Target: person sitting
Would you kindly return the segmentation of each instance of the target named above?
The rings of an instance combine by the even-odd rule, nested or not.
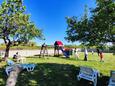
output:
[[[15,52],[17,53],[13,55],[13,59],[17,59],[18,57],[18,52]]]

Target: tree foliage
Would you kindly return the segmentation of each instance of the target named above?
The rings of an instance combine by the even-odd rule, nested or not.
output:
[[[67,20],[68,27],[66,33],[67,33],[67,37],[65,37],[66,40],[71,41],[73,42],[78,41],[82,42],[83,44],[90,45],[98,45],[102,44],[103,45],[104,43],[111,42],[115,42],[115,2],[112,0],[97,0],[97,5],[95,9],[91,10],[92,15],[89,19],[87,16],[87,12],[86,8],[88,7],[85,7],[85,10],[84,17],[82,17],[79,21],[76,17],[66,18]]]
[[[3,39],[6,46],[6,52],[5,57],[8,57],[8,54],[10,46],[15,45],[13,44],[17,44],[17,45],[23,42],[27,42],[26,43],[30,40],[34,38],[41,38],[43,37],[42,33],[40,29],[36,27],[34,23],[30,21],[30,15],[26,14],[25,9],[27,8],[23,5],[23,1],[21,0],[4,0],[0,7],[0,38]]]

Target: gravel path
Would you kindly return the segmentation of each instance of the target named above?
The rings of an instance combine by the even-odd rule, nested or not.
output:
[[[9,57],[13,57],[14,53],[15,55],[17,51],[19,54],[19,55],[24,56],[30,56],[39,55],[40,54],[40,50],[10,50],[9,55]],[[53,49],[51,50],[52,49],[48,50],[48,54],[51,55],[55,54],[54,53],[54,50]],[[1,53],[4,53],[4,51],[1,51]],[[60,53],[62,53],[61,50]]]

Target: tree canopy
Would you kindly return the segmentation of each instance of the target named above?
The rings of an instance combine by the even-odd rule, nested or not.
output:
[[[85,5],[85,12],[83,17],[79,20],[74,16],[69,18],[65,18],[67,19],[68,28],[67,26],[67,32],[66,30],[67,36],[65,38],[66,40],[74,42],[77,41],[79,41],[84,44],[89,45],[98,45],[110,42],[114,43],[115,41],[115,4],[114,0],[97,0],[97,4],[96,8],[91,10],[92,15],[89,19],[87,16],[87,8]]]
[[[8,57],[8,54],[10,46],[15,45],[13,44],[17,44],[17,45],[23,42],[26,42],[27,44],[28,41],[33,39],[34,38],[38,38],[42,39],[43,38],[42,31],[41,29],[37,28],[35,24],[33,23],[35,22],[30,21],[30,15],[26,14],[26,8],[23,4],[23,0],[4,0],[0,7],[0,39],[3,39],[6,46],[6,52],[5,57]]]

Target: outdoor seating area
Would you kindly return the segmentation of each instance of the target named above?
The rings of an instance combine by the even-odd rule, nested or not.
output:
[[[77,80],[80,80],[82,78],[93,82],[94,86],[97,86],[97,80],[99,79],[97,79],[99,76],[99,72],[98,71],[93,69],[89,67],[82,67],[84,66],[80,67],[80,71],[78,76],[77,74]]]
[[[111,70],[113,71],[110,71],[110,77],[108,86],[115,86],[115,70]]]
[[[39,58],[39,55],[37,59],[36,57],[34,58],[25,58],[27,59],[26,63],[19,63],[15,62],[11,59],[7,59],[5,69],[5,76],[9,77],[11,73],[11,72],[16,70],[15,68],[16,66],[20,68],[21,68],[22,72],[20,72],[21,76],[19,74],[19,78],[23,79],[20,77],[25,76],[30,77],[36,80],[38,79],[36,78],[40,79],[44,79],[46,77],[44,76],[49,77],[50,77],[52,80],[55,75],[59,76],[58,77],[58,78],[63,76],[62,81],[66,79],[70,78],[70,82],[74,81],[75,82],[76,82],[77,86],[84,86],[84,84],[88,84],[86,86],[92,85],[95,86],[114,86],[114,82],[115,78],[114,79],[115,70],[110,71],[106,72],[111,74],[110,75],[108,78],[105,78],[107,80],[103,82],[104,78],[102,79],[102,77],[103,77],[101,73],[105,72],[104,71],[103,69],[103,72],[98,70],[101,70],[97,68],[94,67],[96,66],[90,67],[92,66],[85,66],[86,63],[83,63],[84,61],[77,60],[74,57],[74,54],[73,57],[70,58],[68,59],[65,58],[64,60],[62,57],[46,57],[49,59],[43,58]],[[76,61],[77,62],[75,63],[80,65],[81,63],[82,62],[83,66],[77,66],[75,68],[74,64],[75,64],[73,60],[71,59],[74,58]],[[73,63],[73,67],[72,69],[72,65],[68,64],[70,61]],[[98,64],[94,61],[93,62],[94,63],[98,65],[97,66],[98,68],[100,64]],[[64,64],[65,63],[65,65],[63,64],[60,64],[61,60]],[[58,62],[57,64],[53,63],[54,61]],[[93,63],[92,62],[92,61],[90,62],[90,61],[89,59],[88,63]],[[32,61],[36,61],[36,64],[35,62],[33,63]],[[68,77],[64,76],[66,75],[66,72]],[[59,83],[63,83],[60,81],[59,79]],[[53,76],[51,75],[50,74],[50,73],[54,75]],[[74,77],[76,77],[76,79],[74,80]],[[69,81],[67,80],[68,81],[67,84],[69,84]],[[49,75],[44,75],[44,74],[48,74]],[[74,86],[75,86],[74,82],[73,85]],[[65,66],[66,64],[68,67]],[[42,72],[43,74],[43,75],[41,74]],[[59,61],[56,60],[58,59]],[[40,61],[41,63],[38,62]],[[107,62],[103,63],[104,64]],[[62,68],[64,69],[59,69]],[[64,75],[59,75],[62,74]],[[39,75],[38,77],[36,76]],[[71,85],[66,85],[69,86]],[[51,62],[51,60],[53,61]],[[99,61],[98,63],[100,63]],[[73,69],[74,67],[74,71]],[[19,80],[18,82],[20,82]],[[83,60],[83,57],[82,58]],[[45,63],[42,63],[43,62]],[[76,73],[76,76],[75,75]],[[28,79],[29,81],[29,78]]]
[[[36,65],[34,64],[20,64],[20,67],[22,67],[24,71],[26,69],[28,72],[33,71]]]
[[[115,0],[0,0],[0,86],[115,86]]]
[[[6,74],[9,75],[11,71],[13,71],[15,66],[17,66],[23,69],[23,70],[27,70],[28,72],[33,71],[36,65],[34,64],[28,64],[18,63],[18,64],[13,61],[9,59],[8,58],[7,63],[8,65],[5,69]]]

